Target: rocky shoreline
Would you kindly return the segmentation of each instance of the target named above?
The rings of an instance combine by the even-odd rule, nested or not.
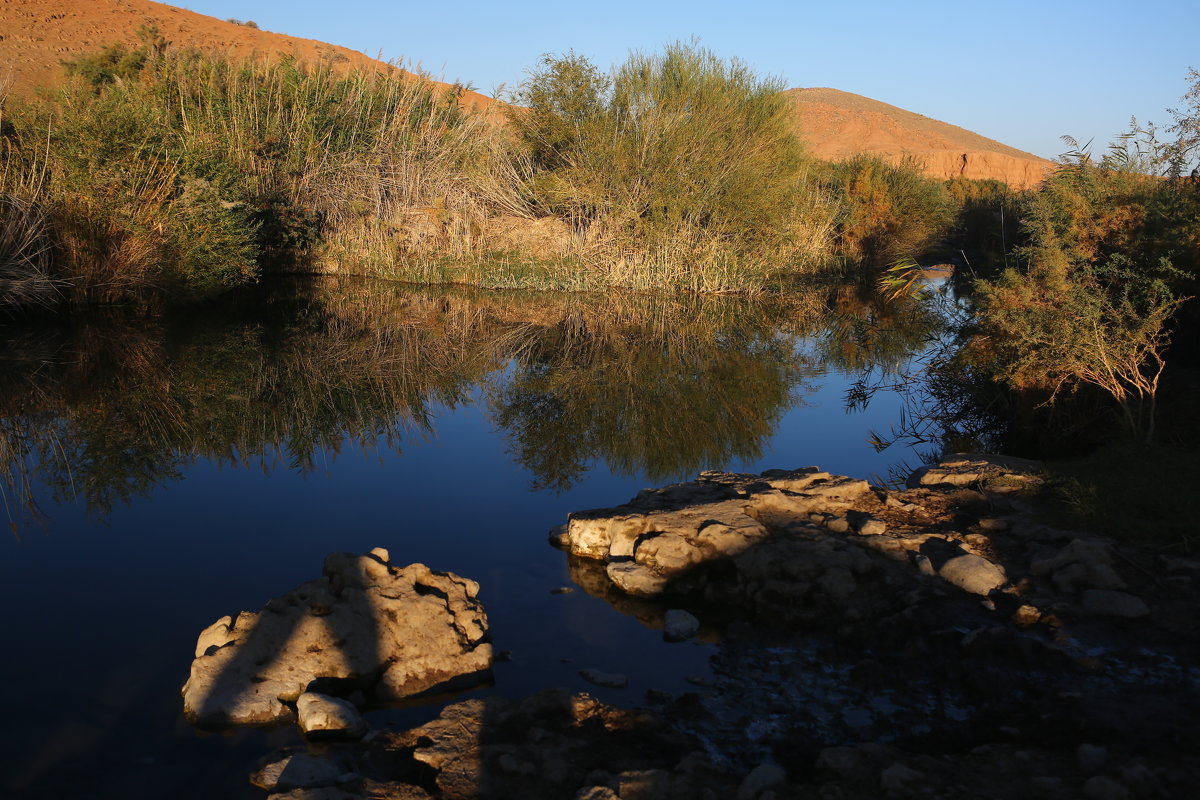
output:
[[[272,719],[230,712],[199,714],[200,700],[188,700],[189,719],[214,725],[300,720],[308,746],[271,756],[252,780],[279,799],[531,797],[634,798],[1082,797],[1103,800],[1188,796],[1200,782],[1200,625],[1200,560],[1047,526],[1038,515],[1036,464],[998,457],[956,456],[913,473],[903,491],[885,491],[813,468],[748,475],[706,472],[690,483],[643,491],[625,505],[573,514],[550,538],[566,551],[575,584],[678,642],[701,632],[720,639],[710,675],[684,695],[648,692],[640,709],[619,708],[556,688],[519,701],[492,697],[448,704],[437,719],[406,732],[369,731],[357,711],[480,683],[491,673],[490,633],[471,581],[416,565],[395,568],[384,553],[330,557],[325,576],[272,603],[258,616],[223,620],[202,634],[186,698],[219,659],[238,661],[235,630],[275,608],[297,616],[285,629],[308,631],[301,647],[278,643],[268,664],[244,657],[233,687],[210,680],[239,709],[245,697],[274,699]],[[409,650],[351,646],[352,659],[329,659],[356,637],[336,633],[322,644],[315,621],[373,614],[382,598],[394,605],[384,641],[402,642]],[[412,692],[377,689],[415,657],[440,669],[411,683]],[[334,670],[299,666],[314,649]]]

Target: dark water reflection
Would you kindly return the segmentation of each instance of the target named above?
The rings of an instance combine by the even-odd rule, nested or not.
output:
[[[514,661],[498,665],[495,692],[520,695],[551,684],[584,688],[576,670],[591,667],[626,672],[633,688],[607,698],[634,703],[643,689],[684,689],[684,677],[705,670],[706,646],[662,644],[658,635],[583,592],[550,596],[549,588],[571,583],[563,557],[545,545],[544,532],[572,510],[622,502],[642,487],[685,478],[708,468],[755,470],[816,464],[843,474],[880,474],[912,453],[876,455],[867,444],[868,432],[891,424],[899,404],[878,397],[866,413],[846,415],[845,394],[864,372],[895,369],[922,347],[928,328],[854,289],[819,289],[776,300],[415,291],[387,284],[329,280],[276,286],[222,310],[144,320],[117,313],[0,331],[0,490],[13,534],[0,549],[0,595],[11,616],[0,700],[9,713],[0,727],[0,795],[24,797],[254,797],[243,785],[248,764],[277,733],[201,740],[181,721],[179,696],[197,632],[225,613],[259,608],[266,599],[318,575],[326,552],[386,546],[396,562],[420,561],[480,580],[498,650],[512,649]]]

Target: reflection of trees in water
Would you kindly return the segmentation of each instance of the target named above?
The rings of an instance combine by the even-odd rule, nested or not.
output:
[[[369,448],[380,440],[397,450],[404,436],[427,431],[432,405],[462,402],[471,384],[497,362],[476,363],[478,352],[456,352],[420,326],[369,328],[310,299],[272,308],[249,319],[173,319],[161,324],[108,316],[41,331],[37,348],[9,346],[6,358],[12,365],[0,380],[0,406],[9,458],[5,459],[7,498],[32,500],[28,476],[33,469],[59,500],[82,495],[92,510],[104,513],[164,481],[175,479],[198,458],[241,467],[312,469],[320,452],[336,455],[346,442]]]
[[[197,459],[266,470],[284,466],[304,473],[345,446],[400,448],[405,437],[429,432],[433,407],[463,403],[481,382],[495,420],[505,432],[516,460],[534,474],[535,486],[567,488],[598,458],[623,475],[644,472],[655,481],[757,455],[794,396],[793,390],[835,353],[812,355],[801,348],[827,325],[825,294],[813,293],[766,301],[717,297],[599,296],[411,290],[384,283],[327,279],[248,297],[243,308],[173,316],[156,322],[108,314],[6,336],[0,331],[0,484],[6,504],[21,500],[32,510],[34,477],[60,500],[80,496],[101,515],[181,473]]]
[[[979,450],[993,453],[1003,440],[1007,410],[1001,407],[1003,401],[978,361],[971,344],[973,330],[971,309],[954,295],[948,282],[926,292],[886,301],[867,288],[847,287],[838,292],[834,306],[839,310],[833,317],[821,352],[828,361],[857,376],[847,393],[846,404],[849,410],[864,409],[879,391],[900,396],[901,412],[889,430],[872,432],[872,442],[878,451],[899,442],[930,447],[922,456],[925,461],[936,461],[942,452]]]
[[[737,459],[757,459],[783,413],[793,404],[793,389],[815,371],[810,359],[798,349],[796,333],[814,320],[791,317],[783,306],[715,298],[660,299],[658,308],[646,307],[655,300],[634,298],[625,306],[602,305],[576,309],[555,324],[537,329],[503,380],[493,386],[488,399],[499,425],[507,434],[515,459],[533,473],[535,488],[565,489],[581,478],[593,461],[601,459],[617,474],[643,474],[655,481],[678,478]]]

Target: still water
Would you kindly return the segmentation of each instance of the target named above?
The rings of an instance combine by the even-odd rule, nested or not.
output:
[[[418,290],[374,282],[326,280],[276,284],[222,310],[144,319],[117,313],[0,330],[0,490],[9,531],[0,545],[0,598],[6,611],[0,687],[0,796],[25,798],[262,797],[245,780],[256,759],[292,738],[290,730],[199,736],[182,719],[180,696],[198,632],[223,614],[260,609],[266,600],[318,575],[326,553],[387,547],[394,563],[421,562],[479,580],[497,651],[511,651],[512,660],[497,665],[492,693],[521,696],[551,685],[586,690],[615,703],[636,704],[645,690],[684,691],[686,677],[705,674],[712,644],[675,644],[582,591],[551,593],[570,584],[564,555],[546,545],[546,532],[574,510],[618,504],[642,488],[687,479],[703,469],[747,471],[815,465],[836,473],[883,478],[921,459],[899,446],[877,454],[867,440],[898,421],[902,399],[883,391],[865,409],[847,410],[847,393],[859,377],[898,369],[922,349],[928,330],[849,289],[817,289],[782,300],[561,295]],[[598,689],[578,676],[583,667],[626,673],[629,689]],[[374,725],[409,725],[437,714],[430,708],[375,713]]]

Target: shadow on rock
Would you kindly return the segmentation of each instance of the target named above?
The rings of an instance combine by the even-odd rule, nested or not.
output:
[[[1039,521],[1034,502],[1038,481],[1027,462],[980,456],[957,456],[914,474],[906,491],[887,492],[810,468],[750,475],[705,473],[692,483],[644,491],[623,506],[576,513],[550,539],[571,554],[571,575],[589,592],[657,628],[653,607],[681,606],[723,631],[709,686],[699,693],[659,700],[656,710],[695,738],[708,759],[736,773],[778,763],[794,787],[830,784],[837,796],[922,795],[1005,797],[1088,795],[1165,797],[1200,777],[1195,728],[1188,722],[1200,708],[1197,631],[1184,632],[1186,609],[1198,610],[1194,567],[1162,564],[1189,577],[1154,579],[1151,556],[1084,533],[1056,530]],[[1080,754],[1105,752],[1102,764],[1080,767]]]
[[[263,726],[296,720],[299,707],[301,724],[319,734],[365,732],[355,718],[354,706],[403,705],[490,682],[492,654],[486,617],[475,582],[415,564],[400,568],[390,565],[387,552],[379,548],[366,555],[332,554],[326,558],[323,576],[269,601],[262,611],[223,617],[200,634],[189,678],[182,690],[186,719],[203,729],[243,725]]]

